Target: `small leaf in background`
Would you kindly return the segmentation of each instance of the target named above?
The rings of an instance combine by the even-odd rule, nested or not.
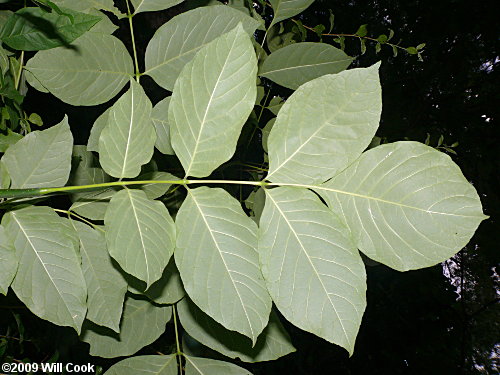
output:
[[[378,42],[375,46],[375,50],[377,54],[381,51],[381,44],[379,43]]]
[[[415,48],[419,51],[421,51],[426,45],[426,43],[422,43],[420,44]]]
[[[0,31],[0,40],[13,49],[31,51],[44,50],[62,46],[68,47],[72,42],[82,35],[98,22],[100,18],[92,15],[73,11],[69,9],[64,9],[65,13],[73,17],[73,21],[66,15],[62,15],[55,13],[48,13],[38,7],[34,8],[24,8],[16,12],[8,19],[6,23]]]
[[[418,50],[414,47],[407,47],[406,50],[409,54],[417,54],[418,52]]]
[[[389,30],[389,35],[387,41],[387,42],[391,40],[393,38],[394,34],[394,30],[390,29]]]
[[[41,116],[36,113],[31,113],[29,117],[28,116],[28,121],[33,124],[41,127],[42,125],[43,127],[43,121],[41,117]]]
[[[334,25],[334,15],[332,10],[330,8],[329,11],[329,23],[330,25],[328,30],[328,34],[330,34],[332,32]]]
[[[317,25],[316,25],[313,29],[315,33],[316,33],[320,40],[320,42],[322,41],[323,33],[325,29],[325,26],[321,24]]]
[[[398,53],[398,50],[396,46],[394,45],[392,46],[393,52],[393,57],[396,57]]]
[[[300,20],[293,20],[293,22],[297,25],[291,30],[298,33],[299,33],[301,42],[302,41],[305,41],[307,37],[307,31]],[[324,29],[324,26],[323,27]]]
[[[292,17],[300,13],[309,7],[315,0],[270,0],[271,5],[274,12],[274,16],[272,21],[269,27],[271,27],[277,23]]]
[[[377,41],[381,44],[387,43],[388,39],[387,35],[383,34],[382,34],[378,36]]]
[[[68,179],[71,167],[71,158],[73,143],[73,139],[66,115],[61,123],[43,131],[33,131],[13,145],[9,147],[3,156],[2,160],[10,175],[12,182],[12,188],[36,188],[45,187],[64,186]]]
[[[111,200],[104,219],[106,227],[106,239],[109,253],[120,265],[126,272],[146,282],[147,288],[160,278],[173,252],[175,244],[175,225],[165,205],[161,202],[148,199],[144,191],[133,189],[124,189],[115,194]]]
[[[16,143],[24,137],[20,134],[14,132],[9,129],[8,128],[6,134],[4,134],[0,133],[0,152],[4,152],[5,153],[8,148]]]
[[[360,41],[360,45],[361,53],[362,55],[366,53],[366,43],[365,39],[360,38],[359,41]]]
[[[333,41],[339,44],[342,51],[346,50],[345,49],[345,37],[343,36],[339,36],[341,37],[334,38]]]
[[[86,218],[93,220],[104,220],[105,215],[109,202],[112,197],[117,191],[116,189],[110,188],[94,192],[82,193],[78,193],[78,197],[75,201],[70,208],[70,210]]]
[[[109,112],[107,124],[102,130],[99,137],[99,152],[101,167],[110,175],[117,178],[130,178],[137,177],[141,170],[141,166],[149,162],[153,154],[156,135],[151,119],[152,104],[140,84],[134,80],[130,80],[130,89],[116,101]]]
[[[80,339],[90,345],[90,355],[105,358],[111,358],[132,355],[145,346],[150,344],[156,340],[165,330],[166,323],[172,318],[172,308],[169,306],[157,306],[147,301],[132,296],[128,296],[125,301],[123,308],[123,313],[120,325],[120,333],[118,334],[107,328],[98,326],[88,321],[84,322]]]
[[[362,37],[366,36],[368,32],[367,28],[367,24],[362,24],[358,29],[355,34],[356,35],[360,37]]]

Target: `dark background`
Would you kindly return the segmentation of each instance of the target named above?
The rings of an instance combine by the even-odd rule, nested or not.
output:
[[[404,52],[393,58],[391,48],[384,46],[379,54],[375,53],[374,44],[367,43],[368,51],[353,64],[364,68],[382,59],[383,114],[378,136],[394,141],[406,138],[423,142],[429,132],[433,147],[442,134],[447,145],[460,142],[452,158],[459,164],[467,178],[477,189],[489,220],[483,222],[468,246],[450,260],[431,268],[401,273],[380,265],[368,267],[368,305],[357,340],[354,354],[350,359],[345,350],[287,324],[297,352],[270,363],[243,365],[256,374],[498,374],[500,365],[500,328],[498,253],[500,169],[498,142],[500,53],[498,23],[498,3],[493,1],[449,1],[431,0],[409,1],[382,0],[374,1],[317,0],[299,19],[306,25],[313,27],[320,23],[328,25],[329,8],[335,15],[334,33],[354,33],[360,24],[368,24],[369,36],[376,37],[392,28],[395,32],[394,42],[402,39],[401,46],[413,46],[426,42],[422,62]],[[57,348],[61,361],[101,363],[106,369],[112,362],[88,357],[88,347],[78,342],[74,331],[47,323],[20,308],[18,312],[27,332],[35,338],[17,349],[19,357],[25,356],[34,360],[43,360]],[[60,122],[63,114],[67,112],[78,143],[86,143],[91,122],[111,103],[81,112],[80,108],[65,105],[49,95],[30,92],[25,103],[26,112],[39,112],[47,124]],[[183,9],[181,5],[165,12],[136,16],[138,43],[145,46],[155,28]],[[153,354],[157,350],[168,352],[164,345],[171,343],[173,327],[169,325],[166,334],[156,343],[142,350],[139,354]],[[360,55],[359,41],[347,38],[345,51],[352,56]],[[149,91],[160,97],[167,95],[151,81],[147,81]],[[0,306],[16,306],[15,297],[0,298]],[[0,326],[13,324],[4,309],[0,314]],[[127,43],[128,28],[123,24],[123,32],[119,36]],[[318,40],[314,35],[309,34],[309,41]],[[324,42],[331,43],[331,38],[325,37]]]

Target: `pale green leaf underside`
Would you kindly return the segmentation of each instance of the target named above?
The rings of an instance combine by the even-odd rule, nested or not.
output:
[[[181,206],[176,218],[177,236],[175,259],[186,291],[193,301],[206,313],[229,330],[237,331],[255,341],[267,324],[271,303],[258,263],[256,225],[243,211],[239,203],[224,190],[203,187],[189,190],[188,196]]]
[[[178,15],[158,29],[147,46],[145,58],[146,74],[150,75],[159,85],[168,90],[172,91],[176,80],[184,66],[192,59],[198,50],[213,40],[236,27],[240,21],[246,32],[251,35],[259,25],[259,22],[239,11],[223,5],[202,7]]]
[[[112,107],[108,115],[106,126],[102,130],[99,137],[99,148],[100,162],[104,170],[110,175],[117,178],[130,178],[137,177],[141,170],[141,166],[149,162],[153,154],[156,135],[151,119],[152,104],[141,86],[135,80],[131,80],[129,89]]]
[[[66,103],[77,106],[87,106],[105,103],[116,95],[129,80],[133,73],[133,65],[131,57],[122,42],[114,36],[97,33],[87,33],[76,40],[74,44],[75,50],[61,47],[39,52],[27,62],[26,68],[31,74],[27,75],[28,83],[36,88],[41,85],[47,90]]]
[[[403,271],[431,266],[447,259],[456,253],[468,243],[481,221],[487,217],[482,213],[480,200],[474,187],[466,180],[458,166],[447,155],[421,143],[413,142],[397,142],[376,147],[364,153],[359,159],[343,172],[320,187],[317,191],[334,211],[348,224],[358,248],[368,256],[395,269]]]
[[[81,335],[81,340],[90,344],[90,355],[106,358],[111,358],[132,355],[145,346],[150,344],[156,340],[165,330],[166,323],[171,319],[172,313],[172,308],[168,306],[161,307],[155,306],[148,301],[136,299],[132,297],[128,297],[124,303],[122,319],[120,325],[120,333],[118,334],[108,329],[102,328],[88,322],[85,325]]]
[[[131,0],[134,8],[134,14],[145,12],[164,10],[179,4],[185,0]]]
[[[178,373],[176,355],[145,355],[143,356],[138,356],[125,359],[113,365],[106,371],[105,375],[177,375]]]
[[[115,194],[111,200],[104,219],[106,227],[106,238],[109,253],[120,265],[126,272],[146,282],[148,287],[160,278],[173,252],[175,244],[175,225],[164,204],[158,201],[149,200],[144,192],[139,190],[124,189]]]
[[[18,260],[17,260],[14,246],[12,242],[8,237],[3,226],[0,226],[0,293],[6,295],[9,287],[12,282],[15,275],[17,271],[18,265]]]
[[[171,138],[172,146],[183,166],[187,176],[202,177],[207,176],[218,166],[232,157],[242,128],[254,106],[256,95],[255,79],[257,68],[257,63],[254,51],[248,35],[240,24],[236,28],[214,40],[202,48],[184,68],[176,82],[170,103],[168,120],[171,127]]]
[[[276,314],[272,312],[270,316],[268,325],[261,334],[253,348],[248,338],[236,332],[227,330],[207,315],[193,303],[188,298],[184,298],[177,306],[180,321],[184,330],[193,338],[204,345],[226,356],[234,359],[238,358],[245,362],[257,362],[274,360],[295,351],[295,349],[291,343],[288,334],[281,324]]]
[[[127,288],[127,284],[119,271],[113,265],[106,247],[106,240],[103,233],[99,230],[95,230],[80,222],[72,221],[73,224],[79,236],[80,242],[80,252],[82,259],[82,268],[88,291],[88,297],[87,302],[88,310],[86,318],[99,325],[104,326],[119,332],[119,327],[123,303]]]
[[[349,236],[348,229],[319,199],[314,193],[306,189],[289,187],[280,187],[266,190],[266,203],[260,220],[259,243],[259,252],[262,270],[270,294],[276,305],[285,318],[298,327],[346,348],[352,355],[355,340],[366,304],[366,278],[364,265],[358,252]]]
[[[143,190],[146,194],[149,199],[156,199],[164,195],[168,190],[171,186],[171,184],[163,183],[148,183],[141,185],[131,186],[131,188],[137,188]],[[156,171],[157,172],[149,172],[142,175],[138,176],[137,180],[150,181],[175,181],[179,180],[179,178],[169,173]]]
[[[379,63],[369,68],[354,69],[331,75],[326,75],[304,84],[288,99],[279,112],[268,139],[269,163],[269,172],[267,179],[274,182],[311,184],[322,183],[336,174],[353,162],[370,143],[378,127],[382,109],[381,90],[378,74]]]
[[[2,223],[14,245],[19,263],[18,270],[11,287],[21,301],[36,315],[57,325],[73,327],[79,333],[86,313],[86,301],[87,291],[79,260],[77,243],[74,239],[75,233],[70,231],[64,220],[57,215],[50,207],[31,206],[6,213],[3,218]]]
[[[66,184],[71,170],[71,158],[73,143],[73,139],[66,115],[62,122],[46,130],[40,131],[34,131],[30,133],[13,145],[9,147],[2,158],[2,161],[10,176],[12,183],[11,188],[32,188],[62,186]]]
[[[310,6],[315,0],[269,0],[273,9],[274,13],[274,17],[270,27],[277,23],[281,21],[292,17],[300,13]]]
[[[172,148],[170,138],[170,127],[168,121],[168,110],[171,97],[166,97],[155,105],[152,110],[151,117],[153,124],[155,128],[157,137],[156,141],[155,146],[161,153],[166,154],[173,155],[174,151]]]
[[[88,13],[92,13],[93,10],[98,9],[104,10],[110,12],[114,14],[119,18],[124,16],[114,5],[114,0],[51,0],[59,6],[65,7],[71,9]]]
[[[194,357],[189,356],[185,355],[186,362],[185,369],[185,375],[252,375],[251,373],[244,369],[231,363],[210,359]]]
[[[294,90],[303,84],[314,79],[327,74],[336,74],[346,69],[354,59],[347,55],[341,50],[334,47],[328,44],[322,43],[304,42],[302,43],[296,43],[279,49],[267,57],[260,69],[259,75],[267,78],[281,85]]]

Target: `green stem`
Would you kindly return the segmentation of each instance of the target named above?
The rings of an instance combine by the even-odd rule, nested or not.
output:
[[[132,19],[134,15],[130,12],[130,9],[129,0],[126,0],[127,8],[127,16],[129,23],[131,38],[133,50],[134,59],[135,71],[135,78],[138,83],[140,79],[140,73],[139,69],[137,53],[135,39],[133,24],[133,23]]]

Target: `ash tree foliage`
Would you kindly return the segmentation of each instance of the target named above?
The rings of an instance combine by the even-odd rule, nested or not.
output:
[[[182,12],[157,29],[146,48],[144,64],[139,64],[134,37],[134,16],[139,13],[157,11],[177,5],[183,0],[132,0],[123,4],[126,14],[115,8],[113,1],[54,0],[2,15],[1,41],[2,95],[4,102],[1,141],[3,155],[1,159],[0,293],[6,294],[9,287],[34,315],[58,325],[72,327],[90,347],[90,355],[107,358],[129,356],[111,367],[105,374],[249,374],[234,363],[198,357],[183,349],[181,332],[227,357],[245,362],[270,361],[295,351],[281,319],[352,352],[366,305],[366,272],[361,254],[401,272],[432,266],[452,256],[468,243],[481,221],[485,219],[477,192],[449,156],[422,143],[407,141],[369,147],[379,125],[382,106],[379,63],[365,68],[347,69],[354,59],[328,43],[303,41],[291,44],[272,38],[287,21],[307,8],[314,0],[270,0],[267,21],[244,1],[212,4]],[[117,99],[94,123],[87,145],[74,145],[67,116],[58,124],[35,132],[14,116],[18,109],[28,88],[50,93],[66,103],[84,108]],[[249,125],[254,132],[262,132],[263,164],[241,174],[242,180],[214,179],[233,157],[243,128]],[[132,356],[164,333],[168,321],[174,321],[176,351],[166,355]],[[110,16],[128,19],[133,46],[132,56],[117,37]],[[154,105],[140,83],[145,74],[172,94]],[[269,86],[264,81],[295,90],[286,101],[269,97]],[[51,208],[52,194],[68,193],[67,208]],[[157,168],[176,157],[184,171]],[[261,125],[263,110],[275,118]],[[37,51],[27,62],[24,51]]]

